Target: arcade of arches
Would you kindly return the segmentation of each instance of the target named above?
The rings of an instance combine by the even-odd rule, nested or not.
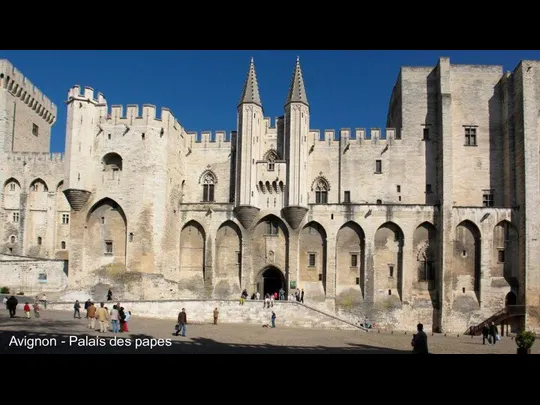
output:
[[[440,265],[437,231],[431,222],[419,223],[409,237],[396,222],[383,222],[375,229],[370,241],[364,229],[357,222],[349,221],[339,227],[333,240],[329,240],[328,232],[318,221],[310,221],[298,230],[298,244],[292,243],[289,229],[279,217],[270,214],[256,222],[247,232],[234,221],[226,220],[211,233],[199,222],[190,219],[180,230],[177,281],[190,290],[205,291],[215,297],[237,297],[244,287],[251,293],[258,291],[262,294],[284,289],[288,295],[296,287],[306,289],[306,296],[312,298],[333,296],[337,299],[343,294],[353,294],[361,300],[375,302],[390,298],[403,302],[413,290],[415,299],[424,299],[437,308],[441,298],[438,290]],[[481,302],[481,263],[488,263],[487,277],[503,277],[516,292],[518,273],[515,259],[518,243],[518,235],[515,227],[509,221],[501,221],[494,226],[492,235],[481,234],[479,226],[467,219],[456,226],[453,243],[452,289],[455,300],[466,295]],[[88,213],[85,232],[84,257],[90,262],[101,256],[104,262],[96,264],[117,263],[125,265],[129,237],[126,216],[122,207],[109,197],[94,204]],[[298,258],[298,273],[290,274],[295,254]],[[482,260],[482,254],[491,254],[490,260]],[[500,297],[503,305],[508,290]],[[516,302],[510,295],[507,301]]]

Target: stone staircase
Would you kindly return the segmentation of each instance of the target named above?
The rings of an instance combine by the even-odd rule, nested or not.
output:
[[[276,312],[276,327],[282,326],[303,328],[361,330],[365,329],[328,313],[294,301],[275,301],[273,307],[264,309],[264,302],[259,300],[246,300],[242,306],[238,300],[160,300],[158,301],[121,301],[121,305],[128,311],[132,312],[132,316],[175,320],[182,308],[186,309],[189,323],[213,323],[213,309],[219,308],[219,323],[246,323],[263,325],[270,324],[272,311]],[[50,302],[47,309],[73,311],[73,302]],[[117,302],[109,301],[105,304],[109,309]],[[81,302],[82,307],[85,302]]]

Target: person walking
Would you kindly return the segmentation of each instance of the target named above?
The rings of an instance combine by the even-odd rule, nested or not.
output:
[[[175,334],[177,337],[180,334],[185,337],[186,335],[187,315],[184,307],[182,310],[178,315],[178,328]]]
[[[217,325],[218,323],[218,319],[219,313],[218,308],[215,308],[214,312],[213,310],[214,325]]]
[[[29,302],[26,302],[24,306],[24,311],[27,319],[30,319],[30,314],[31,310],[30,307]]]
[[[15,318],[16,314],[16,310],[18,303],[18,301],[16,297],[12,295],[12,296],[9,297],[6,303],[6,305],[9,311],[10,318]]]
[[[81,319],[80,310],[81,307],[79,302],[77,299],[74,304],[74,319],[76,318]]]

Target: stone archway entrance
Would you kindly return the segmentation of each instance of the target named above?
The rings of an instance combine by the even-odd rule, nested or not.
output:
[[[285,278],[283,274],[280,270],[273,266],[269,266],[262,271],[260,275],[259,280],[257,284],[257,289],[261,295],[261,298],[264,298],[265,294],[268,293],[272,294],[277,292],[279,296],[279,291],[282,287],[284,291],[285,289],[285,294],[287,294],[286,282]]]
[[[511,291],[506,295],[505,300],[505,306],[516,305],[517,303],[517,298],[516,294],[512,291]]]

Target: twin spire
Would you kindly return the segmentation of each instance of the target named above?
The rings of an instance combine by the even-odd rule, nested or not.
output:
[[[299,59],[297,56],[296,65],[293,74],[288,94],[285,105],[292,103],[302,103],[309,106]],[[250,63],[248,74],[244,86],[239,104],[248,103],[252,103],[262,107],[262,105],[253,57],[252,56]]]

